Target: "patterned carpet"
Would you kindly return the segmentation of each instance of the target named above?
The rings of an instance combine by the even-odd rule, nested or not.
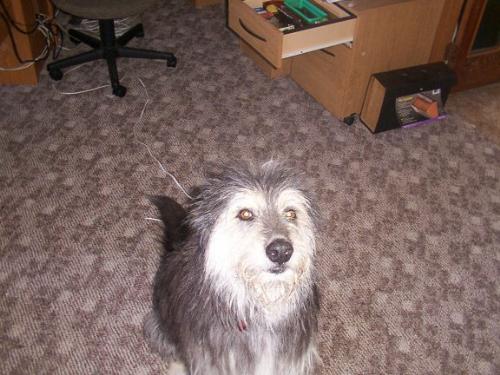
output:
[[[119,69],[129,93],[122,99],[111,96],[109,88],[76,95],[61,95],[59,91],[78,91],[108,83],[105,64],[91,63],[69,73],[55,85],[44,72],[38,87],[0,87],[0,374],[159,374],[167,368],[147,347],[142,336],[142,320],[150,305],[151,284],[159,255],[161,224],[145,218],[158,216],[145,195],[167,194],[185,203],[183,194],[149,154],[145,146],[188,188],[200,183],[203,170],[209,162],[235,160],[262,161],[271,157],[285,158],[308,175],[322,218],[317,261],[321,290],[320,339],[323,374],[500,374],[500,148],[473,127],[474,118],[465,119],[453,111],[444,122],[423,127],[371,135],[360,122],[349,127],[337,121],[289,78],[270,82],[239,50],[237,39],[225,26],[222,5],[196,11],[185,3],[165,2],[161,8],[144,14],[145,38],[131,43],[137,46],[176,50],[179,63],[176,69],[167,69],[163,62],[122,60]],[[140,120],[148,94],[149,102]]]
[[[499,82],[473,89],[452,94],[448,103],[448,111],[458,114],[472,126],[476,127],[490,139],[498,145],[500,145],[500,82]]]

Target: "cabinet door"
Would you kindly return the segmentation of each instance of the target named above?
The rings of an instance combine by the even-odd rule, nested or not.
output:
[[[345,92],[348,88],[348,82],[351,71],[352,63],[352,50],[344,45],[340,45],[294,57],[291,72],[291,77],[312,96],[319,102],[329,111],[337,117],[342,118],[347,116],[351,113],[346,113],[344,104]]]
[[[462,16],[460,23],[454,48],[449,57],[450,66],[454,68],[458,77],[458,84],[454,89],[455,91],[462,90],[487,84],[500,80],[500,0],[467,0],[464,5]]]

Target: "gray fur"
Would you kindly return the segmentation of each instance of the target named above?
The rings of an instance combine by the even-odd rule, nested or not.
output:
[[[265,356],[274,369],[266,369],[267,374],[314,375],[319,360],[316,349],[318,295],[312,272],[301,278],[301,283],[287,306],[285,317],[266,324],[262,307],[259,302],[243,301],[244,311],[238,310],[230,301],[229,295],[205,269],[208,244],[213,230],[220,216],[227,210],[232,197],[239,191],[258,191],[264,194],[270,208],[258,218],[266,232],[265,238],[287,237],[286,225],[281,223],[279,217],[272,212],[273,202],[280,193],[287,189],[298,191],[307,203],[307,213],[313,223],[315,214],[306,192],[297,188],[301,185],[300,174],[280,163],[270,161],[257,169],[241,166],[224,168],[221,173],[209,175],[184,216],[176,210],[177,223],[188,235],[180,241],[175,238],[165,240],[165,249],[154,281],[153,300],[153,310],[145,319],[145,334],[153,349],[169,361],[179,361],[185,364],[189,375],[264,375],[258,367]],[[164,209],[161,215],[164,222],[174,226]],[[237,326],[243,321],[247,329],[239,330]],[[161,205],[156,202],[161,211]]]

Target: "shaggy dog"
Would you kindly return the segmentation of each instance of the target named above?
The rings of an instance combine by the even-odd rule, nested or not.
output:
[[[221,173],[208,176],[204,185],[199,188],[187,212],[172,199],[157,196],[154,200],[165,226],[164,250],[154,281],[153,308],[145,320],[145,334],[151,346],[169,362],[169,374],[214,375],[310,375],[315,373],[319,360],[316,345],[317,328],[318,296],[314,275],[315,233],[315,215],[308,194],[303,190],[299,173],[281,163],[271,161],[257,168],[241,167],[225,167]]]

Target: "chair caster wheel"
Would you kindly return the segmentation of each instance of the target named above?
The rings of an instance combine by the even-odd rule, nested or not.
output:
[[[53,69],[48,69],[49,75],[52,79],[57,81],[61,80],[63,76],[63,72],[60,69],[57,68]]]
[[[354,113],[352,113],[352,114],[346,117],[344,117],[343,122],[349,126],[350,126],[355,122],[356,118],[356,114]]]
[[[126,87],[119,85],[120,86],[113,87],[113,95],[120,97],[124,97],[126,93],[127,90]]]
[[[172,57],[167,59],[167,67],[176,67],[177,61],[176,57]]]

